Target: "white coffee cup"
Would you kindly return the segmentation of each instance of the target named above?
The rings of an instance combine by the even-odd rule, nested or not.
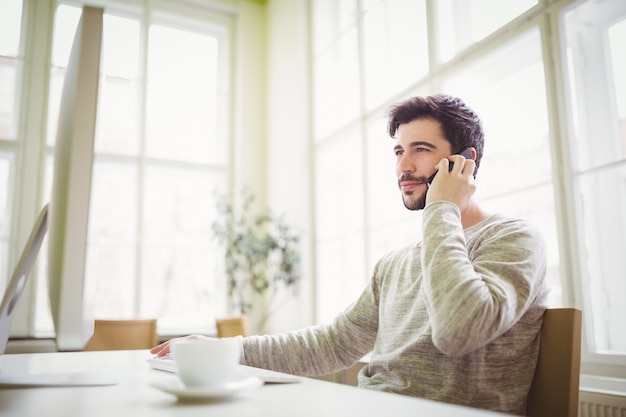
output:
[[[189,387],[221,387],[231,381],[240,357],[240,340],[233,338],[223,339],[183,339],[172,343],[171,350],[177,369],[177,374],[185,385]]]

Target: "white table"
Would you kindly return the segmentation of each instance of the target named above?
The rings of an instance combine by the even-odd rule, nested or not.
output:
[[[150,369],[146,361],[151,355],[145,350],[130,351],[12,354],[0,356],[0,372],[4,375],[88,372],[101,373],[116,381],[116,385],[104,386],[51,387],[0,389],[0,415],[15,417],[75,417],[169,416],[234,416],[319,417],[334,416],[357,417],[412,416],[444,417],[503,416],[501,414],[387,393],[378,392],[304,377],[299,384],[265,385],[257,389],[229,399],[212,403],[179,402],[176,397],[156,389],[149,384],[153,382],[177,377],[173,374]]]

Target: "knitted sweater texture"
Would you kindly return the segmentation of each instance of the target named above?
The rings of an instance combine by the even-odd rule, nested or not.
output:
[[[275,335],[254,336],[243,339],[244,364],[290,373],[309,376],[328,374],[349,367],[369,353],[369,362],[358,375],[360,387],[522,415],[526,409],[526,399],[536,364],[539,345],[539,336],[548,288],[546,282],[546,251],[543,239],[536,229],[525,221],[494,215],[463,231],[459,209],[452,203],[436,202],[425,208],[422,219],[423,241],[385,255],[377,264],[369,284],[358,299],[331,323]]]

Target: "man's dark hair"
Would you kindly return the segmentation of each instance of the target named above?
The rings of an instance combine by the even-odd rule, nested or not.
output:
[[[482,158],[484,145],[484,133],[482,123],[478,116],[459,98],[447,95],[438,94],[430,96],[416,96],[395,105],[391,106],[387,114],[388,118],[388,132],[391,137],[395,138],[399,126],[414,120],[429,118],[440,122],[445,138],[450,142],[452,153],[457,153],[467,147],[474,147],[476,151],[476,167],[479,167]]]

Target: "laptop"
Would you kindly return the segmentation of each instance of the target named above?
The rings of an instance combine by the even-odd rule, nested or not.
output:
[[[25,246],[17,265],[5,291],[0,307],[0,354],[4,354],[9,340],[12,317],[17,303],[26,285],[27,280],[30,274],[40,249],[48,228],[48,204],[42,210],[34,225],[29,238]]]

